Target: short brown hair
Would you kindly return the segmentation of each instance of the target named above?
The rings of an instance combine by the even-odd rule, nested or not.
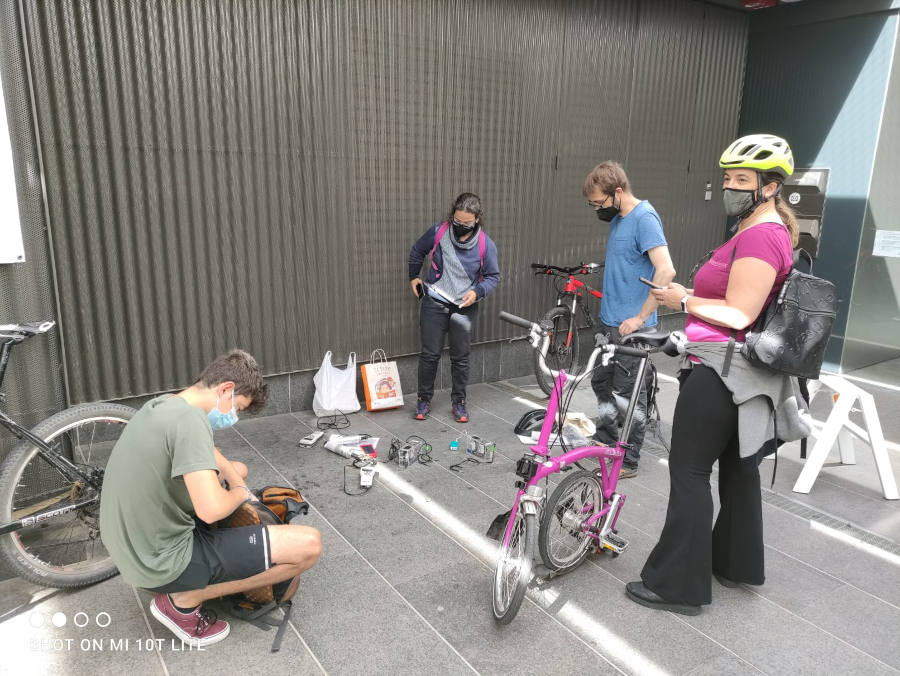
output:
[[[616,188],[620,188],[625,192],[630,192],[630,184],[627,176],[621,164],[615,161],[606,161],[593,168],[586,178],[583,187],[583,193],[586,197],[597,190],[607,195],[612,195]]]
[[[233,381],[235,385],[234,395],[242,395],[250,398],[251,402],[246,410],[250,413],[256,413],[260,411],[266,406],[268,397],[268,389],[262,378],[258,364],[252,355],[242,350],[234,349],[218,357],[204,369],[196,382],[205,387],[214,387],[226,381]]]

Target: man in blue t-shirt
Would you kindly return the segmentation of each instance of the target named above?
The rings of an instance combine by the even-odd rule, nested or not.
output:
[[[586,178],[583,191],[600,220],[610,222],[610,229],[606,252],[598,332],[606,335],[611,342],[619,343],[623,336],[643,328],[651,328],[657,325],[657,303],[640,277],[650,279],[659,286],[667,286],[676,276],[658,214],[649,202],[637,198],[632,194],[629,181],[621,165],[613,161],[607,161],[595,167]],[[617,357],[629,373],[612,365],[596,368],[592,378],[592,386],[598,400],[597,441],[612,445],[617,441],[621,419],[616,399],[626,404],[631,394],[639,363],[637,358]],[[633,424],[628,440],[629,446],[619,478],[629,478],[636,475],[646,425],[647,392],[645,387],[636,406]]]

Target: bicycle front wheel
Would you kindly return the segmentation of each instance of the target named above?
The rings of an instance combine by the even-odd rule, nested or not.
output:
[[[539,536],[539,548],[542,560],[547,567],[560,573],[566,573],[580,565],[589,552],[595,540],[586,532],[585,523],[603,507],[603,496],[601,484],[595,475],[588,471],[580,471],[567,475],[553,492],[542,514]]]
[[[535,515],[525,515],[520,508],[516,514],[509,540],[505,545],[501,542],[493,583],[493,611],[496,622],[507,625],[516,615],[524,598],[532,573],[532,564],[537,527]]]
[[[100,493],[82,480],[65,476],[43,458],[35,444],[25,441],[14,448],[0,466],[0,523],[4,524],[34,516],[35,523],[0,537],[0,551],[17,574],[33,583],[60,588],[75,588],[103,580],[118,572],[101,541],[99,527]],[[85,473],[101,480],[112,449],[135,410],[124,405],[97,403],[71,407],[43,421],[31,431],[57,453],[75,464]],[[45,519],[39,518],[49,512],[92,497],[98,498],[87,506]]]
[[[550,334],[550,342],[545,360],[548,367],[554,370],[564,369],[567,374],[575,373],[578,369],[579,349],[578,331],[575,317],[568,307],[558,306],[546,313],[542,319],[551,323],[553,328]],[[554,386],[554,380],[540,369],[540,354],[535,350],[534,355],[534,369],[538,384],[544,393],[550,395]]]

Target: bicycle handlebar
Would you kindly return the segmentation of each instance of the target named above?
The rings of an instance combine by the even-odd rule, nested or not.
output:
[[[593,369],[597,358],[603,354],[628,356],[640,359],[648,359],[651,353],[663,352],[670,356],[678,356],[678,345],[686,340],[681,332],[676,331],[671,333],[663,345],[639,348],[618,344],[606,344],[595,347],[582,373],[573,377],[572,385],[577,386]],[[502,310],[497,317],[501,320],[527,329],[532,333],[532,337],[543,336],[543,341],[538,349],[540,356],[539,362],[542,370],[555,379],[559,372],[551,370],[546,363],[546,355],[549,344],[549,331],[540,325]]]
[[[544,272],[550,275],[550,271],[556,271],[566,275],[575,274],[591,274],[600,269],[604,269],[604,264],[592,263],[583,263],[577,266],[567,267],[561,267],[553,265],[538,263],[531,263],[530,267],[540,272]]]
[[[501,320],[516,325],[529,330],[536,326],[533,322],[504,311],[501,311],[497,317]]]
[[[625,356],[629,356],[639,358],[643,358],[654,352],[662,350],[662,347],[650,347],[646,349],[637,348],[619,344],[608,344],[597,347],[596,352],[614,352]],[[516,325],[531,331],[536,331],[542,335],[546,333],[545,329],[540,325],[524,318],[512,314],[502,310],[497,316],[501,320]]]
[[[651,348],[648,350],[630,347],[623,345],[615,345],[615,352],[618,354],[639,358],[643,358],[647,356],[652,352],[657,352],[661,350],[661,348]]]

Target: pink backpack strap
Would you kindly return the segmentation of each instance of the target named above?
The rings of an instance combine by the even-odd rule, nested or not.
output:
[[[446,233],[449,228],[449,221],[444,221],[439,227],[436,233],[435,242],[429,255],[431,267],[436,271],[436,279],[440,279],[440,272],[434,262],[434,253],[441,239]],[[486,236],[482,228],[479,232],[479,253],[480,259],[479,278],[479,282],[483,282],[483,266],[486,247]]]
[[[436,271],[436,279],[440,277],[440,272],[434,262],[434,253],[441,239],[446,233],[449,228],[449,221],[445,221],[439,226],[436,234],[434,244],[429,255],[431,267]]]
[[[483,268],[484,258],[486,246],[486,236],[482,228],[479,232],[479,251],[480,259],[479,278],[479,282],[483,282]]]

